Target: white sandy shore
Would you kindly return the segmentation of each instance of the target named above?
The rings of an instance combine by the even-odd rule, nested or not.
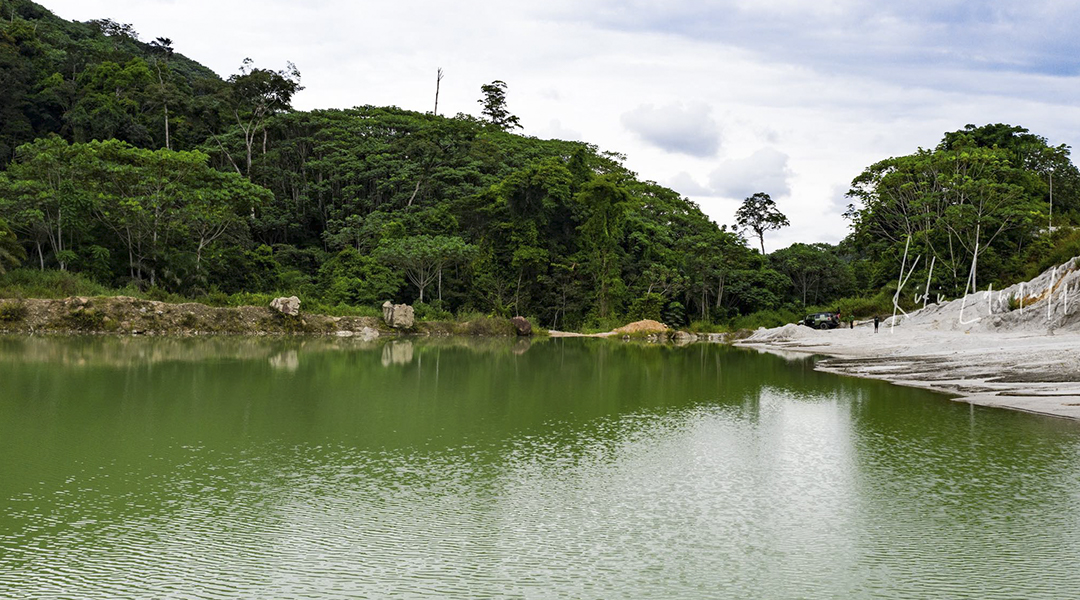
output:
[[[997,333],[950,331],[929,331],[899,326],[893,330],[883,325],[875,335],[872,323],[849,329],[822,331],[801,327],[798,333],[776,339],[751,339],[738,344],[772,352],[821,354],[831,357],[818,362],[817,369],[840,374],[886,380],[897,384],[929,389],[957,395],[956,400],[979,405],[1001,407],[1080,420],[1080,333]]]
[[[811,353],[830,356],[816,367],[822,371],[887,380],[902,385],[925,388],[957,395],[959,401],[1077,419],[1080,415],[1080,258],[1051,269],[1030,281],[1001,290],[973,293],[961,299],[945,301],[897,318],[895,328],[888,319],[876,334],[872,323],[863,323],[855,328],[820,331],[796,325],[760,330],[739,344],[771,351]]]

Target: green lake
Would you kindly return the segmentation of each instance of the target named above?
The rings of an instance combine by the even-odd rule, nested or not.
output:
[[[0,338],[0,598],[979,598],[1075,598],[1080,592],[1080,423],[970,406],[927,392],[816,372],[810,358],[790,359],[716,345],[661,347],[600,340],[397,340],[366,344],[355,340],[59,338]]]

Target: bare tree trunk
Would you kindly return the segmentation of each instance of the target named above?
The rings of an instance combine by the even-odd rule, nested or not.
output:
[[[418,180],[415,187],[413,192],[407,204],[407,208],[411,207],[413,202],[416,197],[421,185],[423,179],[422,175]]]
[[[443,71],[441,67],[437,69],[437,78],[435,98],[435,102],[433,114],[436,116],[438,115],[438,103],[441,80],[443,79]]]

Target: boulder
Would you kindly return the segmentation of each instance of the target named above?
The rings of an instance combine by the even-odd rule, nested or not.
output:
[[[297,316],[299,313],[300,301],[299,297],[293,296],[287,298],[283,297],[275,298],[270,304],[270,308],[284,315],[293,316]]]
[[[520,316],[516,316],[511,319],[511,323],[514,325],[517,335],[522,336],[530,336],[532,333],[532,327],[530,322],[525,318]]]
[[[395,305],[387,300],[382,306],[384,322],[391,327],[398,328],[411,328],[414,324],[414,309],[410,305],[402,304]]]
[[[698,337],[693,333],[682,331],[676,331],[673,335],[673,340],[676,345],[686,345],[697,341]]]

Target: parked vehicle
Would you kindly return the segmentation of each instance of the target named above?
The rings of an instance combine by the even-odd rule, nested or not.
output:
[[[821,312],[807,315],[802,323],[807,326],[818,329],[833,329],[840,326],[840,322],[839,313]]]

